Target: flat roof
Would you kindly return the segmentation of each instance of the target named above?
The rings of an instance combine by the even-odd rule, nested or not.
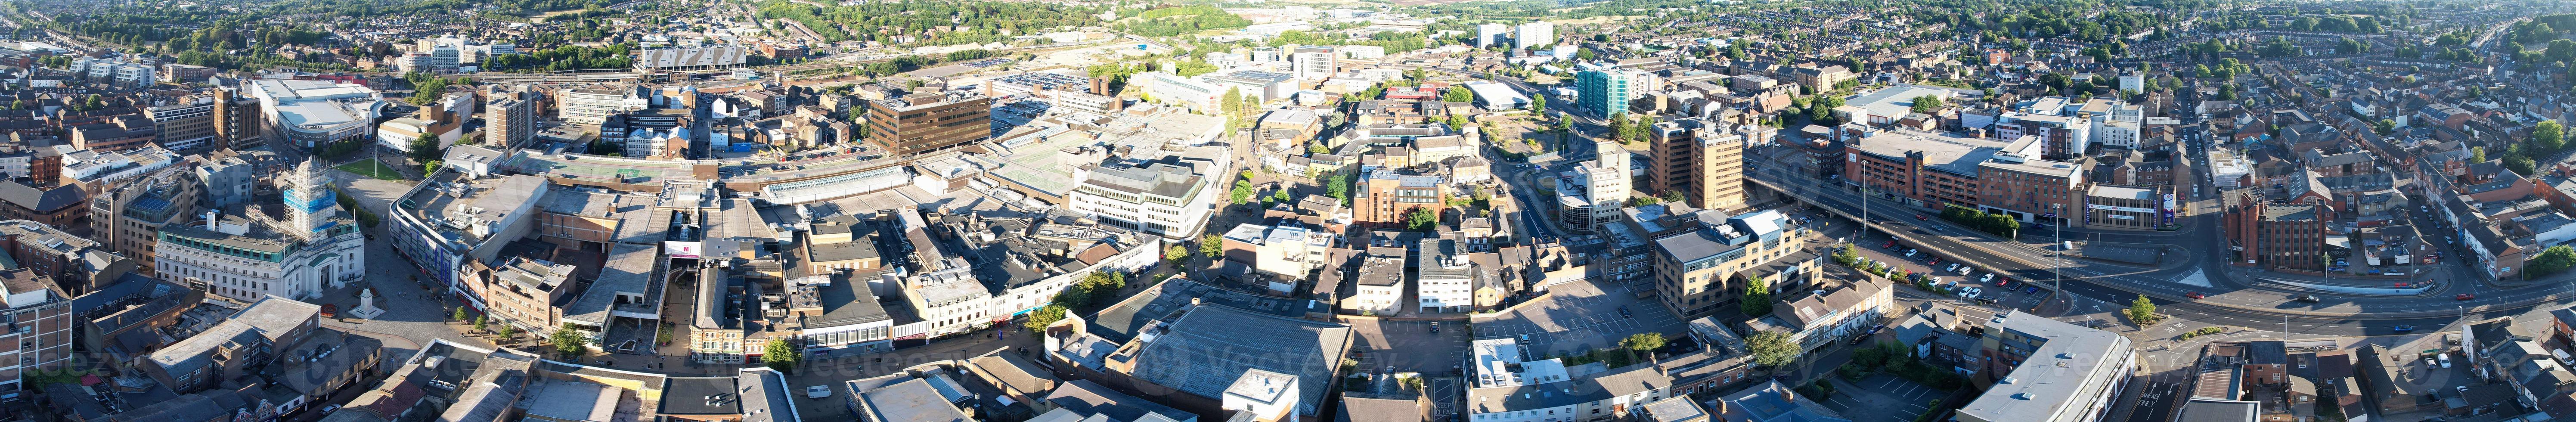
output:
[[[564,318],[604,326],[613,307],[618,306],[617,297],[620,293],[643,295],[641,306],[657,310],[660,302],[660,283],[655,282],[660,249],[654,246],[621,243],[613,246],[613,250],[589,288],[571,305],[564,310]]]
[[[2041,342],[2029,357],[1982,395],[1956,411],[1964,421],[2038,421],[2057,420],[2060,414],[2085,405],[2107,390],[2113,377],[2127,377],[2132,353],[2129,340],[2119,335],[2013,310],[1994,324],[1992,328]],[[1988,333],[1990,337],[2006,333]]]

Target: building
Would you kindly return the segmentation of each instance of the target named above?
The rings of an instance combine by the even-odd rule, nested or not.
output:
[[[490,94],[491,100],[484,105],[483,117],[484,123],[484,142],[504,148],[526,146],[533,142],[537,130],[536,111],[538,100],[528,86],[520,85],[506,91],[496,90]]]
[[[36,387],[22,385],[30,371],[67,369],[76,355],[73,350],[76,327],[71,297],[57,285],[57,281],[68,281],[49,276],[36,267],[19,267],[0,272],[0,302],[8,308],[0,311],[7,319],[5,332],[0,332],[0,345],[10,345],[0,349],[0,398],[25,398],[25,392]],[[45,242],[53,238],[71,238],[69,234],[35,222],[20,220],[0,221],[0,236],[5,236],[9,243]],[[21,251],[26,247],[11,247],[11,255],[21,259],[34,258]]]
[[[1295,49],[1290,54],[1292,73],[1299,81],[1319,81],[1331,78],[1337,73],[1337,59],[1334,47],[1324,46],[1303,46]]]
[[[2223,225],[2229,244],[2230,263],[2237,266],[2255,266],[2312,271],[2325,271],[2324,248],[2327,224],[2333,220],[2327,208],[2313,204],[2270,201],[2247,192],[2239,192],[2232,196],[2221,195],[2229,203],[2223,213]]]
[[[1487,23],[1477,25],[1477,35],[1475,42],[1476,48],[1487,48],[1503,42],[1503,38],[1508,35],[1506,31],[1510,30],[1511,26],[1497,23]]]
[[[1757,279],[1774,285],[1770,291],[1783,291],[1801,284],[1800,277],[1813,277],[1815,256],[1793,261],[1793,265],[1767,274],[1756,270],[1775,267],[1766,265],[1783,256],[1796,256],[1793,252],[1804,250],[1813,233],[1790,224],[1788,216],[1776,210],[1764,210],[1724,218],[1723,223],[1709,222],[1709,226],[1653,240],[1653,274],[1659,300],[1676,314],[1686,318],[1700,316],[1740,302],[1744,285]],[[1696,216],[1704,221],[1712,215]]]
[[[1787,332],[1792,343],[1800,345],[1803,351],[1813,351],[1874,325],[1884,312],[1892,307],[1893,283],[1883,278],[1863,275],[1839,286],[1789,292],[1772,307],[1772,313],[1747,322],[1747,326],[1756,331]]]
[[[1954,412],[1953,419],[1964,422],[2096,422],[2104,419],[2137,366],[2129,339],[2113,333],[2083,327],[2017,311],[2013,311],[1988,325],[1988,333],[1979,340],[1980,375],[1994,380],[1993,385],[1980,396]]]
[[[1585,63],[1578,66],[1576,78],[1577,101],[1576,108],[1599,118],[1608,118],[1623,115],[1630,109],[1630,102],[1653,88],[1644,80],[1650,77],[1640,71],[1618,68],[1612,65],[1597,63]]]
[[[2038,159],[2041,137],[2030,135],[2015,136],[2008,142],[1978,137],[1904,129],[1870,130],[1854,142],[1845,143],[1844,183],[1856,183],[1876,197],[1889,198],[1924,207],[1958,206],[1984,212],[2007,214],[2024,223],[2078,221],[2064,217],[2068,210],[2080,209],[2085,171],[2076,164]]]
[[[1467,388],[1466,420],[1484,422],[1607,421],[1627,421],[1647,404],[1664,400],[1671,391],[1672,379],[1652,364],[1637,364],[1619,368],[1607,368],[1599,362],[1568,366],[1559,359],[1532,360],[1525,356],[1516,338],[1475,340],[1471,346],[1472,379]]]
[[[209,207],[222,207],[242,203],[251,199],[255,189],[255,181],[260,171],[254,168],[253,164],[238,155],[192,157],[197,162],[192,170],[199,184],[200,202]]]
[[[154,248],[158,243],[157,234],[164,225],[181,222],[197,209],[199,195],[203,187],[195,178],[196,174],[184,169],[162,169],[133,183],[112,186],[90,201],[91,236],[117,254],[143,262],[153,262]],[[144,267],[137,270],[146,275],[153,275],[154,268]]]
[[[284,203],[255,202],[204,213],[194,223],[162,226],[153,262],[155,273],[220,296],[247,301],[270,296],[293,298],[318,298],[324,292],[365,276],[364,239],[353,216],[338,207],[330,176],[322,173],[315,163],[307,162],[277,182]]]
[[[1192,239],[1198,234],[1212,209],[1215,198],[1213,182],[1202,168],[1207,164],[1174,160],[1146,161],[1116,160],[1077,168],[1074,176],[1079,182],[1068,197],[1067,208],[1072,211],[1089,214],[1113,225],[1172,239]]]
[[[1744,136],[1733,131],[1734,125],[1719,121],[1696,117],[1656,123],[1649,133],[1650,162],[1645,175],[1653,192],[1681,192],[1689,205],[1700,208],[1727,210],[1744,208],[1747,204],[1744,183],[1743,155],[1747,141]]]
[[[1407,213],[1426,212],[1436,217],[1445,211],[1451,194],[1443,176],[1424,174],[1414,174],[1388,167],[1380,167],[1362,177],[1352,191],[1351,221],[1358,224],[1372,224],[1384,227],[1401,227],[1407,223]]]
[[[559,88],[552,98],[556,104],[558,117],[567,123],[576,124],[597,125],[605,122],[608,116],[628,111],[645,109],[650,106],[652,97],[641,86],[596,85],[592,86]]]
[[[1326,265],[1328,252],[1341,242],[1341,236],[1332,231],[1311,229],[1295,225],[1262,226],[1248,223],[1238,225],[1224,234],[1222,241],[1225,259],[1246,265],[1258,272],[1289,279],[1304,279]]]
[[[1795,392],[1791,388],[1776,381],[1766,381],[1765,383],[1726,394],[1715,401],[1717,407],[1714,411],[1717,421],[1805,422],[1853,422],[1838,413]],[[1660,412],[1661,407],[1650,406],[1648,410]]]
[[[229,142],[219,143],[214,141],[218,139],[216,128],[217,123],[214,111],[217,106],[214,96],[190,96],[164,104],[144,109],[145,114],[152,122],[158,133],[157,143],[163,148],[184,151],[220,146],[229,146]]]
[[[219,142],[212,142],[232,149],[245,149],[264,144],[267,135],[262,123],[266,113],[261,111],[263,102],[257,98],[240,96],[235,88],[218,88],[211,91],[214,102],[211,112],[214,121],[213,128]]]
[[[942,93],[926,92],[908,95],[901,98],[867,102],[869,110],[865,124],[866,139],[879,145],[894,156],[913,156],[992,139],[991,98],[971,93]]]
[[[1464,251],[1465,245],[1455,239],[1433,237],[1424,239],[1418,248],[1414,282],[1415,311],[1426,313],[1461,313],[1475,310],[1474,291],[1478,279],[1486,275],[1485,270]]]
[[[1630,154],[1615,141],[1604,138],[1596,142],[1596,159],[1559,175],[1556,185],[1559,202],[1560,220],[1568,229],[1578,233],[1588,233],[1600,230],[1601,226],[1614,223],[1620,218],[1620,211],[1631,199]]]
[[[2102,184],[2094,184],[2087,189],[2083,211],[2085,226],[2096,228],[2115,228],[2139,230],[2155,230],[2173,224],[2172,219],[2175,211],[2167,204],[2171,195],[2170,186],[2141,186]]]
[[[1554,33],[1555,27],[1554,23],[1543,21],[1534,21],[1518,25],[1514,40],[1514,48],[1526,50],[1538,47],[1556,44]]]
[[[299,148],[312,149],[338,142],[361,140],[374,133],[375,121],[387,104],[376,91],[359,84],[314,80],[289,80],[263,79],[250,82],[251,97],[258,100],[267,141]]]
[[[1143,87],[1145,96],[1155,101],[1183,109],[1193,113],[1208,114],[1220,113],[1223,104],[1221,96],[1226,92],[1226,88],[1217,84],[1163,72],[1145,72],[1129,77],[1135,81],[1142,81],[1137,85]]]
[[[40,188],[30,186],[21,180],[0,180],[0,219],[34,221],[76,233],[90,230],[89,210],[82,206],[91,196],[81,184],[65,184]]]
[[[1349,278],[1353,284],[1352,292],[1338,301],[1340,308],[1359,312],[1364,315],[1393,316],[1404,310],[1406,304],[1403,299],[1408,291],[1405,272],[1404,257],[1375,254],[1363,256],[1360,263]]]

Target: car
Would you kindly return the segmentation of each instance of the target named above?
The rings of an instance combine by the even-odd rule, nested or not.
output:
[[[2398,333],[2404,333],[2413,331],[2415,328],[2411,325],[2402,324],[2392,327],[2392,331]]]
[[[1944,282],[1942,277],[1936,276],[1931,276],[1929,279],[1934,283],[1938,284]]]
[[[1440,330],[1440,323],[1436,321],[1431,322],[1429,330],[1432,333],[1438,333]]]
[[[2031,286],[2026,288],[2026,293],[2035,294],[2039,292],[2040,288],[2036,286]]]
[[[1907,250],[1903,255],[1909,258],[1914,257],[1918,252],[1914,250]]]
[[[2448,353],[2446,353],[2436,355],[2442,368],[2450,368],[2452,365]]]
[[[2428,369],[2438,367],[2439,365],[2436,359],[2429,357],[2423,359],[2424,363]]]
[[[2322,299],[2314,295],[2308,295],[2304,294],[2294,298],[2292,301],[2312,303],[2320,302]]]
[[[322,415],[326,416],[342,408],[342,406],[337,404],[327,405],[320,409],[318,415]]]
[[[1943,271],[1952,271],[1956,270],[1959,265],[1957,264],[1951,264],[1943,267]]]
[[[832,396],[832,388],[828,385],[813,385],[806,388],[807,396],[810,399],[820,399]]]
[[[1967,266],[1963,265],[1959,270],[1959,271],[1963,276],[1967,275],[1971,275],[1977,271],[1973,266]]]
[[[2471,300],[2475,299],[2476,296],[2472,294],[2463,293],[2455,296],[2455,300],[2464,301]]]
[[[1928,217],[1920,214],[1917,214],[1913,216],[1919,221],[1929,221]]]
[[[1882,244],[1882,248],[1892,248],[1896,244],[1896,240],[1890,240]]]
[[[1996,286],[2001,287],[2005,284],[2001,282],[1994,282],[1995,277],[1994,273],[1989,273],[1985,275],[1980,279],[1980,283],[1987,282],[1993,282]]]
[[[2186,297],[2197,300],[2205,298],[2204,294],[2200,292],[2191,292],[2186,294]]]
[[[1928,259],[1927,262],[1927,266],[1937,266],[1941,264],[1942,260],[1936,257],[1930,257],[1927,255]]]
[[[1621,306],[1617,308],[1623,318],[1633,318],[1633,315],[1629,309],[1625,306]]]

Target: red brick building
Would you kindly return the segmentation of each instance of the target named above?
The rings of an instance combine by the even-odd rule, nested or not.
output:
[[[2323,208],[2314,204],[2269,202],[2251,194],[2240,194],[2228,199],[2229,204],[2224,212],[2223,223],[2230,249],[2228,253],[2232,265],[2312,271],[2323,271],[2326,267],[2322,254],[2327,219],[2322,217]]]

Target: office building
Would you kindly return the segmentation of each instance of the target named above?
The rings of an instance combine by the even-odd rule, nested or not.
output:
[[[961,145],[989,140],[992,136],[991,115],[992,101],[990,97],[969,93],[946,93],[924,92],[897,98],[869,102],[865,125],[868,141],[876,143],[892,156],[909,156],[950,149]]]
[[[2012,310],[1989,325],[1986,335],[1978,339],[1979,374],[1995,381],[1989,389],[1953,414],[1954,420],[1965,422],[2097,422],[2103,420],[2131,377],[2136,364],[2130,340],[2120,335]]]
[[[1601,225],[1615,223],[1620,217],[1620,211],[1633,196],[1629,172],[1630,154],[1615,141],[1604,138],[1596,143],[1596,159],[1561,174],[1556,181],[1561,222],[1567,229],[1580,233],[1594,233]]]
[[[1415,269],[1414,296],[1417,300],[1413,307],[1415,311],[1425,313],[1461,313],[1476,310],[1473,291],[1477,279],[1491,269],[1482,267],[1473,261],[1465,251],[1465,246],[1460,240],[1438,237],[1430,237],[1423,240],[1416,250],[1418,263]]]
[[[1326,265],[1327,254],[1341,239],[1337,233],[1325,230],[1314,230],[1294,225],[1266,226],[1246,223],[1239,225],[1223,234],[1224,259],[1245,264],[1256,271],[1290,279],[1304,279]]]
[[[1516,338],[1476,340],[1471,346],[1472,380],[1467,387],[1466,420],[1481,422],[1546,422],[1625,421],[1641,412],[1646,404],[1665,400],[1671,392],[1672,378],[1650,363],[1608,369],[1598,362],[1568,366],[1560,359],[1529,359]]]
[[[1199,114],[1215,114],[1221,112],[1222,97],[1227,87],[1193,78],[1187,78],[1164,72],[1145,72],[1130,77],[1130,81],[1136,81],[1144,90],[1145,96],[1161,103]]]
[[[0,270],[0,304],[7,307],[0,314],[5,320],[5,331],[0,331],[0,343],[17,346],[0,350],[0,398],[25,398],[24,393],[35,388],[21,384],[32,375],[28,371],[57,371],[66,369],[79,354],[73,352],[74,336],[77,326],[70,295],[60,285],[73,280],[53,277],[40,268],[31,266]],[[0,237],[14,245],[10,249],[33,253],[42,249],[28,250],[31,243],[60,242],[67,238],[78,240],[71,235],[36,222],[12,220],[0,222]]]
[[[2067,217],[2080,208],[2086,176],[2081,165],[2040,159],[2043,137],[2024,135],[2002,140],[1899,128],[1890,130],[1860,129],[1862,133],[1844,135],[1858,138],[1846,143],[1843,177],[1858,183],[1873,195],[1922,207],[1938,208],[1953,205],[1985,212],[2006,214],[2024,223],[2079,224],[2081,220]]]
[[[1085,166],[1077,169],[1074,176],[1079,182],[1068,197],[1068,210],[1093,215],[1105,223],[1172,239],[1194,239],[1211,211],[1214,199],[1210,179],[1202,168],[1205,164],[1164,161],[1130,161],[1120,160]]]
[[[147,108],[143,110],[158,132],[157,144],[164,148],[179,151],[188,151],[203,148],[229,145],[214,142],[217,138],[214,110],[217,106],[214,96],[194,95]]]
[[[2332,221],[2331,209],[2321,205],[2271,200],[2251,193],[2239,192],[2234,195],[2221,195],[2227,204],[2223,212],[2223,228],[2229,241],[2230,263],[2237,266],[2256,266],[2314,271],[2323,271],[2327,268],[2324,262],[2326,225]]]
[[[533,141],[537,130],[536,119],[537,97],[528,85],[518,85],[506,90],[495,90],[490,93],[491,101],[484,106],[484,142],[506,149],[514,147],[526,146]]]
[[[1357,224],[1371,224],[1384,227],[1404,227],[1407,215],[1418,210],[1438,217],[1445,210],[1451,193],[1444,177],[1430,174],[1415,174],[1389,167],[1380,167],[1363,176],[1352,191],[1352,221]]]
[[[1657,123],[1649,132],[1650,163],[1646,172],[1650,190],[1660,195],[1672,192],[1682,192],[1688,204],[1696,208],[1730,210],[1746,207],[1744,181],[1743,154],[1748,142],[1745,135],[1736,132],[1735,125],[1720,121],[1696,117]]]
[[[651,96],[643,87],[618,85],[595,85],[559,89],[555,96],[558,117],[568,123],[594,125],[603,123],[608,116],[627,111],[644,109],[650,106]]]
[[[261,172],[251,163],[238,155],[202,156],[192,157],[198,164],[194,167],[195,179],[200,185],[201,200],[205,207],[224,207],[249,201],[255,191],[255,182]]]
[[[1816,256],[1811,252],[1800,255],[1815,233],[1791,224],[1787,215],[1775,210],[1762,211],[1732,216],[1704,211],[1695,217],[1707,226],[1652,240],[1654,257],[1652,273],[1659,300],[1675,314],[1687,318],[1703,316],[1720,308],[1738,306],[1745,285],[1757,279],[1771,286],[1771,291],[1786,291],[1814,278]]]
[[[1625,114],[1630,108],[1630,102],[1651,88],[1646,82],[1649,76],[1641,72],[1600,63],[1585,63],[1578,66],[1576,86],[1577,90],[1577,109],[1603,119]]]
[[[1333,47],[1323,46],[1306,46],[1296,48],[1291,54],[1292,69],[1296,79],[1303,81],[1318,81],[1328,79],[1334,76],[1337,71],[1336,64],[1336,55]]]
[[[196,173],[188,169],[164,168],[134,182],[109,186],[90,202],[91,234],[111,251],[140,262],[152,262],[159,229],[168,224],[184,222],[196,208],[203,185],[196,180]],[[146,267],[137,270],[146,275],[153,275],[154,268]]]
[[[265,143],[265,133],[262,126],[262,104],[259,99],[241,95],[233,88],[218,88],[210,91],[215,103],[210,111],[213,116],[213,129],[217,138],[212,144],[237,149],[251,148]]]

